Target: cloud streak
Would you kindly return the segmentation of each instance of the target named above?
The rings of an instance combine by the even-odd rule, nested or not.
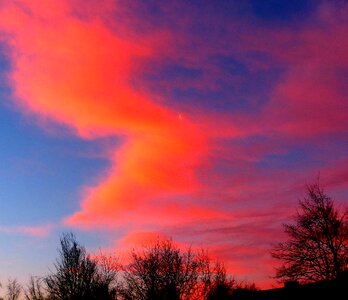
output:
[[[47,224],[49,225],[35,226],[0,226],[0,231],[1,233],[12,234],[20,234],[37,237],[47,237],[50,233],[53,227],[51,224]]]
[[[84,187],[79,210],[64,218],[64,225],[86,229],[104,228],[125,230],[117,246],[136,244],[154,236],[171,236],[183,243],[207,244],[216,255],[232,262],[231,267],[262,281],[262,267],[271,270],[266,247],[281,235],[280,223],[286,220],[302,193],[304,185],[320,171],[327,172],[325,179],[332,187],[346,188],[346,152],[338,149],[347,143],[348,114],[346,85],[348,72],[347,5],[336,5],[324,1],[303,20],[276,27],[253,16],[243,5],[224,8],[209,5],[205,8],[182,2],[158,5],[155,9],[135,1],[126,8],[120,1],[35,1],[23,0],[3,3],[0,7],[1,40],[8,46],[12,67],[9,76],[16,106],[23,114],[43,120],[50,120],[69,126],[79,138],[119,137],[122,145],[106,151],[110,164],[97,185]]]

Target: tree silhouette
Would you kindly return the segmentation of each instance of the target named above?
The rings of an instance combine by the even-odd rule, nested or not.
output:
[[[120,266],[116,257],[112,255],[106,255],[100,252],[98,256],[93,260],[96,262],[98,270],[95,276],[95,281],[94,294],[96,299],[109,300],[117,299],[118,291],[122,288],[117,280],[117,273],[120,268]]]
[[[299,209],[295,218],[295,224],[284,224],[284,228],[289,238],[286,242],[278,244],[271,253],[273,257],[282,261],[283,265],[276,269],[276,277],[282,281],[293,280],[307,281],[306,282],[335,279],[348,265],[348,217],[347,212],[341,214],[334,206],[334,201],[325,193],[318,182],[307,186],[307,194],[302,201],[299,202]]]
[[[45,293],[42,284],[42,279],[40,278],[35,277],[31,276],[29,282],[25,291],[25,299],[28,300],[45,300]]]
[[[60,256],[55,265],[56,272],[46,277],[44,280],[47,287],[48,297],[51,300],[89,300],[93,299],[104,300],[115,299],[116,292],[111,285],[114,280],[116,275],[115,270],[105,270],[105,265],[101,267],[96,260],[92,260],[86,252],[85,248],[78,243],[74,235],[70,233],[71,234],[64,234],[61,240]]]
[[[222,264],[218,263],[215,266],[213,271],[208,273],[212,274],[211,275],[207,285],[207,290],[205,298],[208,300],[221,300],[230,299],[235,288],[236,284],[234,279],[230,278],[226,275],[226,271]]]
[[[182,251],[173,244],[170,239],[165,241],[158,241],[152,246],[146,248],[141,252],[132,251],[132,261],[125,269],[125,277],[124,275],[125,285],[123,291],[123,298],[129,300],[137,299],[142,300],[174,300],[197,299],[206,299],[213,278],[210,270],[208,257],[202,252],[195,252],[190,249],[186,251]]]
[[[9,279],[8,282],[7,287],[6,285],[7,293],[5,299],[8,300],[15,300],[19,299],[22,289],[21,285],[19,283],[16,279]]]

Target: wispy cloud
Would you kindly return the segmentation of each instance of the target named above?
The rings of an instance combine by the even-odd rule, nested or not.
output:
[[[152,237],[158,232],[185,242],[205,243],[242,272],[260,275],[262,267],[270,269],[266,246],[281,236],[280,223],[291,212],[307,181],[316,176],[319,170],[327,170],[326,182],[348,187],[341,167],[346,161],[338,148],[347,143],[346,135],[348,115],[347,100],[348,38],[347,5],[322,1],[305,20],[276,27],[263,22],[237,6],[231,11],[233,18],[220,8],[205,9],[183,2],[158,6],[161,12],[153,18],[147,16],[157,11],[146,10],[141,2],[134,2],[126,7],[117,1],[37,1],[21,0],[0,5],[0,22],[1,38],[9,47],[9,55],[13,63],[10,78],[16,105],[23,114],[67,125],[81,138],[118,137],[123,141],[120,145],[106,147],[105,153],[111,165],[95,186],[85,186],[79,209],[63,219],[65,225],[86,229],[101,228],[123,228],[124,236],[117,245],[124,247]],[[44,235],[50,229],[31,227],[3,227],[0,231]],[[262,257],[257,268],[250,267],[258,256]],[[319,150],[326,146],[326,153]]]
[[[0,231],[1,233],[10,234],[18,234],[31,236],[40,237],[45,237],[49,235],[53,228],[53,225],[49,224],[45,225],[39,226],[0,226]]]

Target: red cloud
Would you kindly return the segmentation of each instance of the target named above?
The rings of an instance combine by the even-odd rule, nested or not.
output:
[[[74,128],[80,136],[90,138],[107,135],[119,135],[124,137],[124,145],[119,149],[115,149],[114,155],[110,158],[112,165],[107,175],[97,186],[86,189],[87,193],[81,204],[81,210],[65,220],[69,225],[89,226],[118,225],[128,218],[131,211],[135,211],[141,214],[142,209],[147,210],[153,200],[168,195],[177,195],[194,191],[199,185],[195,175],[195,167],[200,164],[203,156],[206,152],[206,138],[203,132],[188,118],[175,111],[154,102],[150,96],[137,90],[130,84],[137,71],[141,59],[154,55],[153,45],[148,43],[152,36],[144,37],[140,40],[133,40],[124,33],[119,35],[107,28],[101,19],[96,16],[89,16],[88,21],[73,16],[72,12],[75,7],[70,7],[68,1],[46,1],[42,2],[30,1],[19,1],[5,5],[0,14],[0,26],[6,34],[14,65],[11,77],[18,105],[26,113],[33,113],[45,118],[49,118]],[[204,215],[204,209],[188,205],[190,217]],[[167,214],[179,214],[175,206]],[[165,203],[156,203],[166,208]]]
[[[217,23],[227,34],[208,41],[205,34],[200,37],[183,31],[183,26],[190,27],[194,19],[186,17],[178,32],[172,28],[162,33],[154,27],[139,35],[130,29],[127,22],[107,24],[100,14],[124,10],[110,1],[96,1],[97,5],[83,1],[23,1],[4,2],[0,7],[0,24],[1,36],[9,46],[13,63],[11,79],[18,107],[26,114],[32,114],[68,125],[82,138],[93,138],[101,136],[121,136],[124,144],[110,154],[111,167],[98,185],[86,188],[80,210],[65,219],[65,224],[87,228],[99,226],[126,227],[130,231],[141,230],[141,234],[130,234],[119,245],[142,241],[142,235],[151,239],[152,235],[143,231],[167,231],[179,240],[181,235],[207,242],[215,255],[231,261],[231,272],[254,273],[254,278],[261,278],[262,266],[270,270],[266,247],[280,234],[265,225],[252,213],[259,209],[262,213],[269,211],[281,218],[289,214],[306,180],[315,176],[318,170],[311,165],[269,168],[262,166],[262,159],[268,155],[284,155],[292,146],[314,140],[317,145],[325,141],[325,135],[346,134],[348,116],[345,72],[348,66],[347,5],[339,12],[325,5],[305,23],[295,28],[267,28],[236,19],[229,24]],[[195,112],[194,118],[168,106],[153,95],[144,82],[135,82],[154,61],[161,65],[161,60],[170,60],[188,67],[202,69],[202,77],[176,80],[174,85],[211,92],[219,89],[221,82],[233,83],[233,90],[243,83],[243,75],[231,74],[208,60],[215,55],[235,56],[250,73],[281,67],[279,78],[266,84],[271,90],[262,96],[267,100],[260,102],[261,95],[250,95],[256,108],[250,111],[229,111],[212,113],[201,107],[184,107]],[[332,184],[346,184],[346,171],[336,168],[334,153],[325,166],[331,176]],[[193,231],[175,233],[173,226],[195,226],[204,232],[200,235]],[[228,228],[214,231],[214,222],[229,219],[234,224]],[[244,209],[247,226],[238,226],[239,212]],[[170,94],[172,82],[165,81],[161,86]],[[265,61],[254,57],[255,51],[270,59]],[[271,215],[260,216],[272,222],[278,221]],[[245,139],[255,137],[263,137],[252,142]],[[225,242],[227,234],[235,242]],[[238,102],[239,98],[225,101]]]

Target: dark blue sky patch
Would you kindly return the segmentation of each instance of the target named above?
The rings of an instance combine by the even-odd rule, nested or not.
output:
[[[300,149],[289,149],[287,152],[279,154],[268,154],[264,156],[262,160],[255,164],[264,169],[269,168],[273,170],[276,169],[292,169],[297,168],[304,165],[308,166],[307,159],[308,161],[308,154]]]
[[[312,13],[314,9],[321,1],[305,0],[249,0],[252,13],[258,18],[265,20],[269,22],[276,21],[282,21],[286,22],[291,21],[304,19],[308,17]]]
[[[229,74],[245,76],[245,75],[248,71],[248,65],[242,62],[231,55],[230,56],[226,55],[215,55],[210,58],[210,63],[215,65],[217,67],[222,70],[227,74],[229,73]]]
[[[0,43],[0,99],[3,104],[5,98],[9,96],[8,95],[11,91],[11,89],[8,80],[7,75],[11,68],[11,64],[8,58],[7,53],[7,49],[5,45]]]
[[[172,96],[171,103],[172,107],[176,107],[180,108],[181,106],[185,107],[186,106],[189,110],[192,106],[209,109],[208,108],[212,111],[222,111],[226,110],[227,106],[230,106],[230,103],[227,101],[224,93],[220,91],[210,91],[202,92],[194,88],[182,89],[178,88],[172,90]],[[241,105],[240,100],[236,105]]]
[[[220,111],[240,112],[251,115],[259,113],[265,103],[271,99],[271,94],[273,87],[282,77],[284,71],[280,68],[267,68],[255,70],[241,61],[237,60],[232,56],[222,56],[218,55],[213,57],[209,60],[208,65],[202,71],[196,70],[175,69],[175,79],[177,84],[169,84],[170,80],[164,78],[160,81],[150,83],[153,93],[160,94],[175,107],[183,105],[189,107],[195,106],[203,110]],[[162,84],[170,89],[161,87]]]
[[[4,44],[0,43],[0,74],[1,74],[5,71],[11,70],[10,69],[10,65],[11,65],[7,55],[7,48]]]
[[[156,73],[149,74],[147,80],[153,80],[170,81],[175,80],[179,78],[183,80],[190,80],[199,78],[202,74],[202,70],[194,68],[190,68],[183,65],[175,64],[166,64],[162,66],[161,67],[159,71],[160,72],[154,72]]]

